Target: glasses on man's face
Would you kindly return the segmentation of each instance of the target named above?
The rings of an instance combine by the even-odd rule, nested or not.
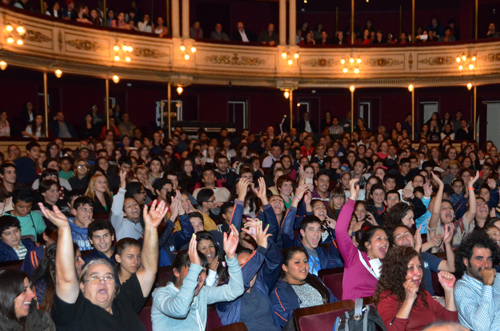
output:
[[[102,280],[105,284],[112,284],[116,281],[115,280],[112,276],[108,276],[102,277],[95,276],[93,277],[92,277],[87,280],[85,280],[85,282],[89,282],[91,284],[96,285],[101,283]]]

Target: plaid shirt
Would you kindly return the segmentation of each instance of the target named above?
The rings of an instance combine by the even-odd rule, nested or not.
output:
[[[462,278],[457,281],[454,291],[456,305],[459,315],[459,320],[462,325],[471,330],[478,331],[500,330],[500,299],[500,274],[496,275],[493,287],[484,285],[479,281],[465,274]]]

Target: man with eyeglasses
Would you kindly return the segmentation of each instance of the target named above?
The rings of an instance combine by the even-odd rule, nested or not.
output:
[[[68,219],[54,206],[53,211],[46,209],[41,203],[40,207],[44,216],[58,227],[58,237],[56,259],[56,291],[52,308],[52,316],[58,330],[146,330],[138,315],[148,297],[155,280],[158,262],[158,235],[157,228],[166,214],[167,209],[162,201],[158,206],[155,202],[149,210],[146,206],[143,213],[145,226],[141,268],[122,286],[115,277],[113,266],[105,260],[99,259],[90,262],[83,271],[78,281],[75,266],[73,244]]]

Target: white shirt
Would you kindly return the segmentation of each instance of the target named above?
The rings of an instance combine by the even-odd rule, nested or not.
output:
[[[249,42],[249,40],[245,33],[245,30],[242,31],[238,30],[240,34],[241,38],[243,42]]]
[[[309,133],[313,132],[312,131],[311,124],[310,126],[310,121],[305,121],[305,131]]]

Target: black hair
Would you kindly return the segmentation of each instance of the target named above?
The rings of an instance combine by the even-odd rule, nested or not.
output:
[[[7,215],[2,215],[4,216],[0,216],[0,235],[6,230],[12,227],[15,227],[19,229],[20,231],[21,227],[20,222],[18,218],[13,216]]]
[[[396,175],[392,173],[389,173],[385,175],[384,178],[383,182],[384,184],[386,183],[388,179],[392,179],[396,180]],[[372,189],[373,191],[373,188]]]
[[[32,151],[30,150],[36,147],[41,148],[40,144],[34,141],[29,142],[26,146],[26,151]]]
[[[87,204],[92,207],[93,207],[93,202],[91,198],[86,196],[82,196],[78,198],[74,201],[73,207],[74,209],[78,209],[79,206],[82,206]]]
[[[53,185],[56,185],[58,189],[60,188],[60,184],[57,182],[53,180],[45,179],[47,180],[42,180],[39,185],[39,190],[38,190],[40,194],[47,192]]]
[[[14,205],[18,203],[17,202],[21,201],[26,203],[33,202],[34,198],[34,192],[32,188],[28,187],[17,187],[13,189],[12,197],[12,201]]]
[[[304,281],[311,286],[319,292],[322,298],[323,304],[330,303],[330,293],[328,289],[319,278],[308,272],[308,275]],[[283,264],[288,267],[288,263],[292,258],[294,254],[299,253],[303,253],[309,259],[306,249],[302,247],[290,247],[282,251],[284,259]],[[282,279],[285,275],[285,272],[282,269],[281,274]]]
[[[310,215],[303,218],[300,224],[300,229],[305,231],[308,225],[312,223],[316,223],[320,225],[322,225],[321,220],[317,217],[313,215]]]
[[[53,169],[48,169],[46,168],[40,175],[40,180],[43,181],[45,177],[50,176],[57,176],[55,177],[59,178],[59,174],[57,170]]]
[[[58,160],[54,158],[49,157],[43,162],[42,167],[45,169],[47,169],[48,165],[52,162],[55,162],[59,164],[59,161]]]
[[[126,248],[131,247],[131,246],[140,248],[142,251],[142,247],[141,242],[133,238],[130,238],[126,237],[128,238],[123,238],[117,242],[116,246],[115,244],[113,255],[120,255],[124,252]],[[115,265],[116,269],[119,274],[121,268],[121,264],[117,262],[115,257],[116,264],[115,262]]]
[[[225,202],[225,204],[224,202],[220,208],[220,214],[222,214],[226,213],[229,208],[234,208],[234,203],[230,202]]]
[[[118,161],[118,165],[121,166],[124,164],[126,164],[132,166],[132,161],[130,157],[126,156],[121,156],[123,157],[120,157]]]
[[[367,249],[366,244],[371,242],[372,239],[374,235],[377,230],[381,230],[385,232],[384,229],[379,226],[374,226],[365,230],[356,232],[356,238],[359,245],[358,247],[360,251],[367,253]]]
[[[455,256],[455,261],[456,275],[460,278],[467,272],[467,268],[463,262],[465,258],[470,264],[470,261],[472,257],[474,248],[485,248],[491,250],[491,255],[494,260],[498,259],[499,249],[498,245],[491,239],[485,231],[481,229],[470,233],[465,237],[463,239],[459,247],[456,251]],[[493,261],[494,265],[495,265],[497,261]]]
[[[130,182],[126,185],[126,189],[125,198],[134,198],[134,195],[139,194],[140,194],[143,188],[143,184],[139,182]]]
[[[189,266],[191,262],[189,259],[188,250],[184,250],[180,252],[179,252],[174,260],[172,264],[172,270],[176,268],[180,274],[182,268],[184,267],[188,267]],[[207,269],[209,265],[206,256],[202,253],[198,251],[198,254],[200,258],[201,266],[202,268]],[[175,285],[176,281],[177,283],[177,278],[173,272],[172,273],[169,282],[171,282]]]
[[[199,190],[196,200],[199,206],[201,206],[203,202],[210,200],[210,198],[214,195],[214,191],[212,189],[206,188],[202,188],[204,189]]]
[[[192,213],[188,213],[188,215],[189,219],[194,218],[202,218],[200,219],[204,220],[203,215],[199,212],[190,212]]]
[[[57,233],[58,229],[56,225],[51,222],[48,222],[47,221],[45,230],[42,232],[48,237],[49,237],[54,233],[58,234]],[[46,240],[43,238],[43,234],[42,236],[39,236],[39,240],[40,244],[44,245],[46,244]]]
[[[0,167],[0,174],[3,175],[5,174],[5,169],[8,168],[13,168],[17,170],[17,168],[15,164],[13,163],[3,163]]]
[[[396,224],[387,230],[389,242],[391,246],[395,246],[395,242],[394,233],[398,228],[404,228],[408,230],[411,234],[413,237],[415,234],[415,232],[411,229],[402,223],[397,223],[399,224]]]
[[[399,194],[398,190],[394,189],[392,190],[390,190],[385,193],[385,200],[387,200],[390,193],[391,194],[397,194],[399,199],[400,200],[401,200]],[[372,188],[373,190],[373,185]]]
[[[65,199],[67,203],[71,203],[71,200],[75,197],[79,197],[84,196],[84,192],[81,190],[76,189],[74,190],[68,191],[65,195]]]
[[[87,233],[89,239],[92,239],[93,235],[94,232],[102,230],[108,230],[111,236],[112,234],[113,236],[114,231],[113,227],[109,221],[103,219],[99,219],[90,223],[88,229]]]
[[[383,185],[379,184],[375,184],[373,185],[372,185],[370,190],[370,194],[373,194],[374,191],[379,189],[384,191],[385,194],[385,189]],[[384,177],[384,180],[386,177],[388,176]]]
[[[18,321],[18,318],[16,317],[14,301],[24,290],[24,280],[29,277],[26,273],[18,269],[7,269],[0,271],[0,314],[2,315],[3,319],[6,318],[13,321]],[[21,325],[24,325],[24,317],[20,322]]]

